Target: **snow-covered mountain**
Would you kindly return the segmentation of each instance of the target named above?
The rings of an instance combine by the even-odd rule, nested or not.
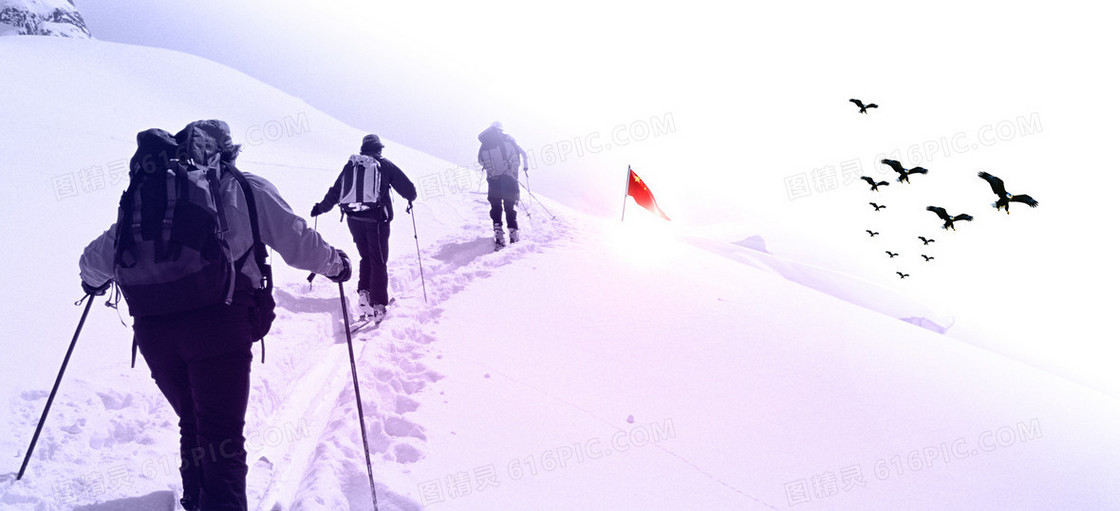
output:
[[[1116,400],[1047,373],[898,319],[923,309],[881,288],[757,250],[769,244],[757,238],[735,246],[695,235],[686,242],[668,225],[637,209],[624,224],[589,217],[547,200],[523,204],[523,242],[495,254],[489,246],[487,208],[474,173],[387,140],[386,152],[422,190],[415,217],[398,216],[390,242],[391,292],[398,302],[381,328],[360,333],[354,342],[381,509],[495,509],[1116,509],[1120,414]],[[0,238],[4,290],[0,330],[0,422],[9,434],[0,439],[0,507],[7,509],[174,509],[179,485],[175,417],[143,367],[129,369],[130,330],[99,301],[87,322],[25,478],[13,481],[78,318],[77,259],[82,247],[111,223],[136,132],[155,126],[173,128],[199,118],[224,118],[244,147],[238,166],[272,180],[298,213],[310,210],[364,135],[271,86],[207,60],[167,50],[57,38],[2,38],[0,44],[0,97],[20,97],[0,118]],[[256,509],[371,509],[337,288],[276,262],[278,318],[268,339],[267,363],[254,363],[247,428],[250,506]],[[345,226],[326,214],[317,227],[331,243],[352,248]],[[163,62],[177,73],[151,73],[150,62]]]
[[[72,0],[0,0],[0,35],[38,35],[67,37],[88,39],[92,37],[80,12]]]

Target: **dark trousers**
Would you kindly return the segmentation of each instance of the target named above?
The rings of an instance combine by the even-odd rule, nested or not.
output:
[[[389,250],[390,223],[386,221],[366,221],[348,218],[348,224],[359,254],[358,291],[368,290],[372,304],[388,304],[388,281],[387,262]]]
[[[504,210],[507,225],[512,229],[518,229],[516,217],[515,205],[519,199],[519,185],[516,178],[507,175],[488,179],[488,192],[487,197],[491,206],[490,216],[494,224],[498,226],[502,225],[502,214]]]
[[[505,211],[505,222],[512,229],[517,229],[517,213],[513,207],[521,196],[521,189],[517,187],[517,178],[512,176],[499,176],[486,179],[486,198],[491,204],[491,218],[497,226],[502,226],[502,212]]]
[[[489,201],[491,205],[490,216],[496,226],[502,226],[502,214],[504,209],[507,223],[510,229],[517,229],[517,214],[515,208],[516,201],[497,198],[490,198]]]
[[[237,305],[218,305],[181,314],[136,318],[134,328],[139,348],[151,370],[152,377],[179,417],[181,468],[185,496],[199,503],[202,511],[247,509],[246,484],[247,467],[243,433],[249,393],[252,339],[247,307]]]

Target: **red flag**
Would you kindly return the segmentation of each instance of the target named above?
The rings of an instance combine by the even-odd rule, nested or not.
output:
[[[627,190],[627,195],[633,197],[636,203],[653,213],[657,214],[666,220],[670,220],[668,216],[659,208],[652,193],[642,180],[632,169],[628,169],[629,175],[629,180]]]

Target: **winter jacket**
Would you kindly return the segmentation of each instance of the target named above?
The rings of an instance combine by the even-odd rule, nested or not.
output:
[[[373,157],[379,162],[381,177],[379,194],[380,200],[380,206],[363,211],[347,213],[350,219],[365,221],[391,221],[394,217],[392,202],[388,197],[390,187],[409,202],[416,200],[417,194],[415,186],[401,170],[389,160],[380,156],[380,153],[373,153],[363,150],[362,154]],[[339,202],[344,176],[351,172],[353,165],[349,160],[332,186],[317,205],[318,210],[325,213],[333,208]]]
[[[257,208],[260,233],[263,242],[277,251],[289,266],[327,276],[338,275],[344,268],[336,250],[307,225],[304,219],[296,215],[280,195],[275,186],[265,179],[250,173],[243,173],[253,192]],[[253,238],[246,200],[240,186],[231,174],[225,173],[220,177],[219,188],[229,225],[226,238],[235,261],[239,259],[251,249]],[[115,224],[86,247],[79,261],[81,281],[91,285],[101,285],[114,277],[115,238],[117,230]],[[249,256],[241,271],[252,284],[261,282],[261,274],[254,257]]]
[[[510,176],[516,181],[518,177],[518,165],[523,161],[527,167],[528,162],[526,153],[516,142],[513,138],[497,127],[491,126],[479,134],[478,138],[481,144],[478,154],[478,162],[486,172],[489,179],[494,179],[500,176]]]

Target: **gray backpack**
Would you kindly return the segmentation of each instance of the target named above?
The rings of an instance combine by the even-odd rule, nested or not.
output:
[[[219,190],[219,179],[222,171],[220,141],[229,134],[224,121],[195,121],[174,136],[162,129],[151,129],[137,134],[138,149],[132,160],[129,185],[121,198],[118,214],[115,259],[115,279],[134,316],[164,315],[192,310],[221,303],[231,303],[237,269],[225,236],[229,229]]]

